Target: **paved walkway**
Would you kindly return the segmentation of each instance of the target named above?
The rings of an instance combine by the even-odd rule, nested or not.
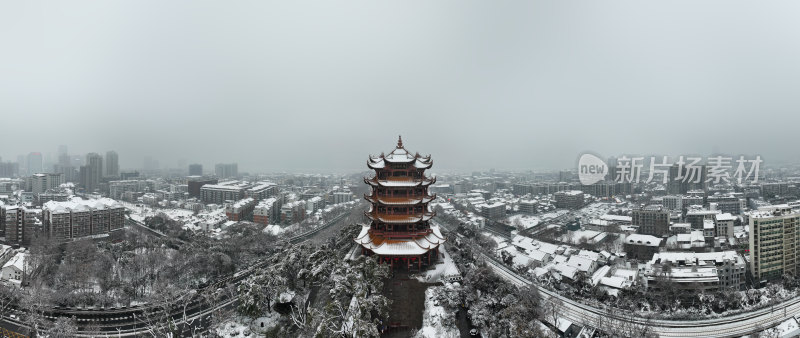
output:
[[[394,338],[408,337],[410,330],[422,328],[423,315],[425,308],[425,291],[431,284],[422,283],[411,277],[409,273],[401,271],[396,271],[394,278],[390,278],[385,281],[383,294],[392,301],[389,312],[390,317],[389,322],[390,329],[382,337]]]

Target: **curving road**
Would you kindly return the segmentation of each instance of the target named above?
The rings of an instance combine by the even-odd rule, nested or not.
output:
[[[619,314],[621,310],[614,314],[602,309],[576,302],[535,284],[530,280],[514,272],[489,254],[481,252],[482,258],[499,276],[518,286],[533,285],[538,289],[543,299],[556,298],[562,301],[561,316],[577,324],[596,328],[600,322],[604,326],[611,326],[619,328],[634,325],[642,327],[649,327],[651,331],[661,337],[739,337],[775,326],[781,322],[796,316],[800,314],[800,298],[789,300],[774,306],[742,314],[713,319],[693,320],[658,320]]]

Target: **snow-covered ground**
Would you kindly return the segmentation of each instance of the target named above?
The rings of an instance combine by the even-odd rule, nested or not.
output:
[[[447,311],[444,307],[440,306],[435,297],[440,293],[440,288],[449,287],[453,286],[437,286],[435,287],[429,287],[425,292],[425,309],[423,315],[423,322],[422,326],[416,334],[415,338],[455,338],[460,337],[460,333],[455,323],[455,317],[452,311]]]
[[[257,318],[250,323],[250,327],[252,331],[258,333],[262,333],[266,332],[279,325],[280,315],[278,312],[274,311],[266,314],[266,316]]]
[[[519,215],[513,215],[508,218],[508,224],[514,225],[514,226],[518,224],[522,226],[525,230],[536,226],[542,221],[539,217],[527,215],[517,214]]]
[[[545,221],[553,219],[564,215],[570,212],[567,210],[555,210],[557,211],[547,212],[549,213],[540,214],[539,217],[540,219]]]
[[[222,337],[249,337],[254,336],[249,326],[245,323],[250,321],[249,319],[242,317],[237,316],[222,323],[218,326],[215,330],[218,335]]]
[[[607,236],[608,233],[591,230],[578,230],[576,231],[568,231],[561,239],[562,242],[573,244],[577,244],[581,243],[581,240],[584,239],[589,243],[593,243],[601,241]]]
[[[442,255],[444,255],[444,259],[435,265],[434,269],[425,271],[421,274],[415,276],[420,282],[431,283],[445,282],[444,280],[450,277],[460,276],[460,273],[458,269],[447,252],[445,246],[441,245],[439,248]]]
[[[601,217],[601,216],[606,214],[610,211],[615,208],[615,204],[595,202],[581,209],[576,212],[576,216],[580,216],[582,220],[587,220]]]
[[[271,234],[277,236],[285,232],[287,228],[285,228],[279,225],[274,224],[270,224],[265,227],[263,231]]]
[[[795,337],[800,335],[800,326],[798,325],[798,321],[794,318],[790,318],[777,326],[772,330],[780,337]]]
[[[122,204],[131,212],[130,217],[136,221],[144,223],[145,218],[156,215],[160,213],[164,213],[171,220],[193,225],[201,221],[210,220],[217,222],[226,218],[224,208],[219,208],[209,211],[203,211],[195,215],[192,210],[177,208],[155,208],[138,204],[134,204],[129,202],[119,201]]]
[[[485,231],[481,233],[481,234],[489,238],[490,238],[497,243],[498,248],[500,248],[507,244],[507,240],[504,238],[487,231]]]

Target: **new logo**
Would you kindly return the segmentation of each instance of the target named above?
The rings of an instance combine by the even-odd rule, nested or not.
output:
[[[604,161],[595,155],[586,153],[580,156],[578,163],[578,174],[580,182],[584,185],[590,185],[605,179],[605,178],[608,173],[608,166]]]

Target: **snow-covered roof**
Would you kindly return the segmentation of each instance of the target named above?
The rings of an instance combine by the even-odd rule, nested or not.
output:
[[[385,255],[389,256],[400,255],[420,255],[426,253],[430,250],[434,249],[446,241],[441,233],[437,225],[430,226],[431,231],[426,235],[412,239],[397,239],[385,238],[382,234],[372,232],[369,225],[364,225],[360,233],[355,239],[357,243],[379,255]]]
[[[732,250],[727,251],[713,252],[660,252],[654,254],[650,262],[652,264],[660,261],[661,263],[668,262],[674,263],[676,266],[680,261],[687,265],[693,265],[696,261],[701,265],[705,263],[709,264],[722,263],[727,260],[728,261],[736,263],[743,263],[744,259],[739,254]]]
[[[256,192],[272,187],[272,186],[276,186],[276,184],[272,182],[259,182],[254,186],[248,189],[247,190],[251,192]]]
[[[684,267],[672,267],[670,274],[671,280],[675,282],[682,283],[709,282],[718,282],[719,278],[716,267]]]
[[[713,215],[721,213],[719,210],[711,210],[699,209],[695,209],[693,210],[688,210],[687,212],[687,216],[694,215],[702,215],[704,216],[709,215]]]
[[[641,245],[658,247],[663,239],[651,235],[635,234],[630,234],[625,239],[625,244]]]
[[[245,198],[235,202],[232,206],[234,208],[240,208],[252,203],[255,201],[253,198]]]
[[[577,255],[582,256],[588,258],[593,261],[598,261],[600,258],[600,253],[592,251],[586,250],[580,250],[579,254]]]
[[[626,222],[632,222],[632,217],[630,216],[614,215],[604,214],[606,215],[602,215],[599,217],[603,220],[611,221]]]
[[[506,206],[506,204],[501,202],[495,202],[493,203],[484,205],[483,208],[487,208],[491,209],[492,208],[501,208]]]
[[[432,166],[432,162],[430,155],[426,156],[420,156],[418,153],[413,155],[403,147],[402,141],[399,137],[397,146],[393,151],[386,155],[382,154],[379,156],[370,156],[367,162],[368,167],[374,169],[380,169],[385,168],[386,163],[413,163],[414,168],[423,169],[427,169]]]
[[[594,262],[592,259],[586,257],[575,255],[571,256],[567,262],[567,264],[576,268],[581,271],[586,272],[590,271]]]
[[[732,215],[731,213],[721,213],[723,214],[719,214],[715,215],[715,219],[718,221],[732,221],[736,220],[737,217]]]
[[[210,184],[209,184],[201,186],[201,190],[214,190],[235,191],[240,191],[244,189],[243,187],[235,185]]]
[[[537,261],[541,262],[545,262],[548,258],[549,254],[546,253],[538,250],[533,250],[527,252],[530,257]]]
[[[576,267],[569,265],[560,263],[552,265],[554,266],[551,267],[556,271],[563,277],[565,277],[569,279],[574,280],[578,270]]]
[[[622,289],[630,287],[632,283],[628,280],[624,278],[616,276],[612,276],[610,277],[604,277],[600,279],[599,283],[604,286],[611,287],[617,289]]]
[[[615,276],[620,277],[633,281],[635,280],[638,274],[638,270],[628,269],[623,269],[619,268],[612,274]]]
[[[81,212],[93,210],[98,210],[124,208],[123,206],[115,200],[108,198],[93,199],[85,200],[78,197],[74,197],[67,201],[49,201],[43,204],[42,209],[48,211],[53,214],[76,212]]]
[[[27,254],[25,253],[18,253],[10,259],[7,263],[3,265],[2,269],[6,269],[7,267],[11,267],[16,269],[20,271],[24,271],[24,265]]]
[[[592,285],[597,285],[603,277],[604,277],[608,276],[609,272],[610,272],[611,268],[610,266],[603,266],[595,271],[592,276]]]

